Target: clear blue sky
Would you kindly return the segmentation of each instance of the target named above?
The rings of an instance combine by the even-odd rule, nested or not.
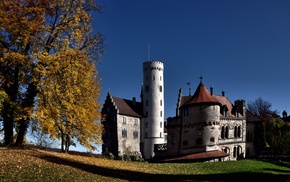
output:
[[[191,82],[192,94],[198,85],[200,75],[203,75],[203,82],[208,88],[213,85],[215,94],[220,94],[224,90],[227,97],[233,102],[237,99],[245,99],[247,103],[261,97],[272,104],[272,109],[277,109],[280,114],[286,109],[290,115],[290,88],[289,84],[290,54],[290,0],[284,0],[163,0],[102,0],[98,2],[104,6],[104,13],[94,16],[94,31],[99,31],[104,34],[107,50],[103,58],[103,63],[98,65],[99,75],[102,79],[101,102],[103,103],[108,92],[115,96],[128,99],[135,97],[140,101],[140,93],[142,81],[142,63],[148,60],[148,43],[150,47],[150,59],[164,61],[165,91],[165,118],[174,116],[179,88],[182,88],[184,95],[189,94],[187,82]]]

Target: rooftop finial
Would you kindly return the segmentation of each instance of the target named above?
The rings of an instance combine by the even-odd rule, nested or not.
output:
[[[150,60],[150,45],[148,43],[148,60]]]
[[[202,82],[203,76],[201,74],[200,77],[199,76],[200,79],[201,84]]]
[[[191,91],[190,82],[187,82],[187,85],[189,85],[189,96],[191,96]]]

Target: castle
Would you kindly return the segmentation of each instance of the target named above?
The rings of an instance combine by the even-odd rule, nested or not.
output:
[[[210,161],[233,160],[247,156],[251,156],[255,155],[253,140],[255,136],[255,128],[259,120],[249,113],[250,117],[246,117],[248,112],[244,100],[236,100],[233,105],[230,100],[226,97],[223,91],[221,96],[214,94],[212,86],[209,91],[202,81],[202,77],[194,95],[183,96],[180,88],[176,108],[176,115],[167,119],[164,123],[164,66],[162,62],[158,61],[147,61],[143,63],[143,83],[141,93],[141,102],[137,102],[135,97],[131,100],[119,98],[108,93],[102,109],[103,123],[105,131],[102,136],[104,143],[102,147],[102,151],[109,151],[115,156],[123,156],[127,151],[141,153],[145,160],[157,160],[161,162],[180,161]]]

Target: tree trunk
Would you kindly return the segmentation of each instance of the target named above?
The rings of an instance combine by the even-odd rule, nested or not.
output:
[[[4,103],[3,111],[4,131],[4,137],[5,145],[8,146],[13,144],[13,134],[14,122],[15,108],[14,104],[16,104],[18,90],[19,88],[19,69],[17,65],[13,73],[13,81],[11,86],[8,81],[7,83],[6,81],[4,88],[5,92],[8,96],[9,100],[5,102]]]
[[[65,145],[65,153],[68,153],[69,151],[70,142],[70,138],[68,134],[64,135],[66,136]]]
[[[65,139],[64,134],[62,130],[60,130],[61,132],[61,151],[64,152],[65,152],[64,147],[65,141],[64,143]]]
[[[13,117],[11,117],[11,114],[13,114],[11,111],[10,104],[8,103],[4,103],[3,113],[2,117],[3,115],[4,125],[4,141],[6,146],[12,145],[13,143]]]
[[[18,133],[15,145],[18,146],[22,146],[24,145],[24,141],[28,126],[28,122],[30,121],[26,120],[24,120],[24,119],[20,121],[20,124]]]
[[[20,123],[19,129],[16,142],[15,145],[20,146],[22,146],[24,143],[24,141],[28,126],[29,126],[29,122],[31,117],[29,114],[30,113],[22,113],[27,116],[25,117],[28,119],[22,119],[19,121]],[[26,108],[33,108],[36,95],[37,95],[37,88],[34,82],[31,82],[28,87],[28,88],[25,100],[24,100],[22,105],[23,109]]]

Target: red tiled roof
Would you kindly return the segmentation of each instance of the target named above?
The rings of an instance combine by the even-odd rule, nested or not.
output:
[[[233,117],[236,115],[232,114],[233,106],[233,104],[231,102],[226,96],[214,95],[213,95],[218,101],[219,99],[219,103],[220,102],[222,106],[226,106],[228,110],[227,112],[227,116],[229,117]]]
[[[112,98],[116,105],[119,111],[119,114],[130,116],[139,117],[143,116],[142,115],[142,104],[140,102],[124,99],[112,96]]]
[[[201,82],[198,86],[193,96],[185,103],[186,105],[191,104],[209,103],[211,103],[221,105],[220,101],[215,98],[215,97],[211,95],[205,85]]]
[[[187,162],[194,161],[207,160],[219,158],[225,157],[229,155],[229,154],[223,152],[218,150],[214,151],[212,151],[196,153],[186,155],[170,157],[166,158],[164,158],[157,161],[161,162]]]

